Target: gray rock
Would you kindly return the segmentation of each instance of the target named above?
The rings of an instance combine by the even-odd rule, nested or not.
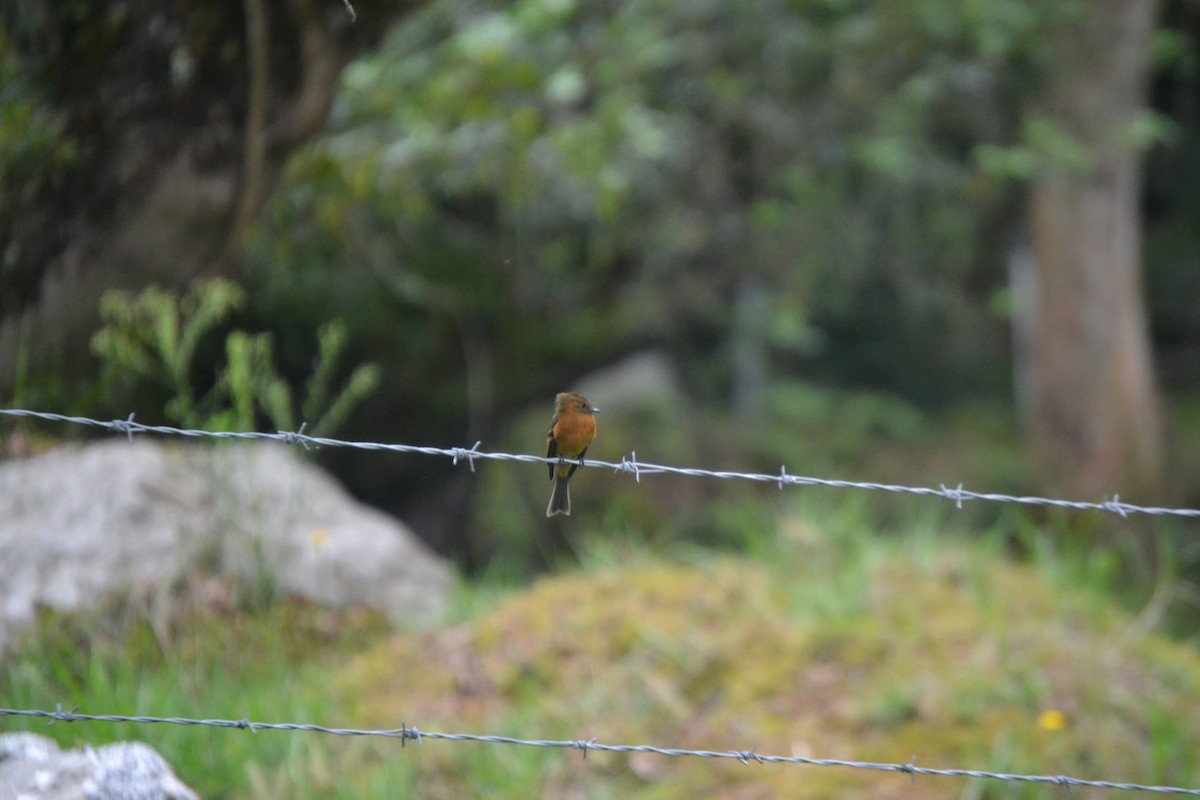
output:
[[[135,741],[114,743],[95,748],[63,751],[52,739],[31,733],[0,734],[0,800],[193,800],[198,796],[177,777],[165,759],[147,744]]]
[[[395,622],[426,619],[442,611],[452,580],[452,570],[396,520],[349,497],[332,478],[287,447],[270,443],[194,446],[142,439],[63,447],[37,457],[0,463],[0,646],[15,627],[33,622],[38,606],[64,610],[86,609],[107,594],[124,593],[158,602],[185,574],[224,574],[245,581],[265,581],[278,590],[336,608],[360,605],[381,609]]]
[[[664,352],[657,350],[647,350],[629,356],[606,367],[588,374],[579,381],[575,390],[579,391],[600,407],[603,413],[609,410],[620,413],[646,407],[665,407],[676,410],[686,407],[686,396],[678,372]]]

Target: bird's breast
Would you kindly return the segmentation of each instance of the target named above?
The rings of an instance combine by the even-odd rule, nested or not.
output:
[[[559,420],[554,432],[558,453],[565,458],[575,458],[590,444],[595,435],[596,425],[594,418],[589,415],[580,414]]]

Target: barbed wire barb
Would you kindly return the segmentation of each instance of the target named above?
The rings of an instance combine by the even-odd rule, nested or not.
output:
[[[640,469],[636,459],[636,451],[631,451],[631,455],[628,459],[623,456],[621,462],[614,467],[613,472],[616,473],[621,472],[634,475],[635,483],[640,484]]]
[[[1200,509],[1141,506],[1121,501],[1119,495],[1096,502],[978,492],[964,489],[962,482],[952,489],[943,484],[937,488],[833,479],[788,474],[783,467],[778,474],[721,471],[638,462],[635,451],[615,463],[592,459],[570,459],[570,463],[585,467],[610,469],[616,473],[632,474],[638,484],[643,474],[671,474],[698,478],[737,479],[763,483],[777,483],[781,490],[786,485],[877,491],[939,498],[953,502],[961,510],[964,500],[1054,507],[1072,510],[1112,513],[1125,517],[1133,513],[1200,519]],[[456,465],[459,459],[466,459],[473,472],[476,459],[528,463],[557,464],[561,459],[534,455],[478,451],[479,441],[470,450],[459,447],[449,448],[343,440],[305,435],[303,424],[299,432],[244,432],[210,431],[140,424],[134,421],[132,413],[124,420],[107,421],[20,409],[0,409],[0,415],[38,419],[104,428],[127,435],[132,442],[134,433],[152,433],[161,435],[232,440],[271,440],[294,444],[349,448],[368,451],[377,451],[451,457]]]
[[[1116,513],[1123,517],[1127,517],[1126,511],[1124,505],[1120,501],[1120,494],[1114,494],[1111,500],[1105,500],[1104,503],[1106,509]]]
[[[307,424],[304,420],[297,432],[277,431],[283,437],[282,441],[291,444],[298,444],[303,447],[306,451],[310,450],[308,443],[308,439],[304,434]]]
[[[940,487],[944,496],[955,503],[957,509],[960,510],[963,508],[963,484],[960,482],[956,487],[952,489],[943,484]]]
[[[453,465],[457,466],[460,459],[467,460],[471,473],[475,473],[475,458],[478,453],[478,449],[481,444],[481,440],[478,440],[470,449],[462,448],[454,448]]]

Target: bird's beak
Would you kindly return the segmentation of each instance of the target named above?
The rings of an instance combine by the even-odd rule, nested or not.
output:
[[[596,414],[594,413],[598,413],[602,410],[596,407],[592,407],[591,409],[591,413]]]

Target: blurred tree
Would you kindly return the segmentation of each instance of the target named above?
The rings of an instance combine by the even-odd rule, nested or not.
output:
[[[199,273],[228,273],[236,263],[246,228],[270,190],[287,155],[322,126],[344,61],[375,42],[388,23],[414,5],[406,0],[371,5],[372,17],[352,26],[346,5],[336,0],[245,0],[241,3],[162,3],[143,0],[76,0],[49,4],[35,0],[12,0],[0,6],[0,174],[4,181],[0,220],[0,396],[12,391],[18,360],[31,372],[54,360],[79,382],[96,371],[83,368],[88,338],[98,323],[97,301],[104,288],[135,287],[153,282],[180,287]]]
[[[877,4],[825,2],[673,3],[659,0],[606,4],[535,0],[504,4],[434,2],[396,31],[380,53],[349,69],[331,138],[296,164],[293,185],[306,188],[276,207],[270,237],[295,236],[298,245],[270,256],[339,287],[365,266],[398,301],[430,311],[460,331],[479,330],[472,352],[493,351],[478,366],[521,354],[529,372],[498,371],[498,397],[537,392],[650,340],[674,348],[700,397],[725,401],[743,368],[733,365],[732,352],[765,352],[772,370],[810,367],[842,381],[870,379],[926,401],[1002,382],[1003,320],[979,314],[1003,278],[996,248],[987,247],[1008,210],[1005,191],[1013,169],[976,157],[982,144],[1011,141],[1019,99],[1030,91],[1044,12],[1040,2]],[[767,299],[735,348],[731,341],[737,320],[729,298],[757,293]],[[288,293],[282,268],[271,279],[276,294]],[[923,371],[915,372],[904,351],[923,353]]]
[[[1018,137],[1017,110],[1034,86],[1048,12],[1043,1],[872,3],[796,0],[583,3],[574,0],[434,1],[398,25],[378,52],[347,68],[327,136],[299,154],[252,247],[248,275],[259,313],[303,327],[313,323],[313,296],[348,319],[388,379],[360,420],[401,440],[469,443],[494,437],[496,421],[536,399],[542,401],[584,373],[652,343],[673,353],[698,401],[753,410],[763,383],[788,372],[895,391],[929,404],[1006,387],[1004,320],[986,310],[1004,277],[996,238],[1010,209],[1011,180],[1026,177],[1024,155],[1001,149]],[[444,551],[462,553],[469,478],[431,492],[427,467],[398,465],[390,473],[363,464],[341,463],[359,494],[416,519],[416,506],[438,508],[421,532]]]
[[[1055,37],[1058,47],[1032,123],[1042,125],[1042,136],[1063,142],[1065,156],[1032,177],[1029,214],[1036,278],[1033,294],[1028,433],[1042,482],[1087,497],[1149,489],[1161,478],[1161,433],[1147,322],[1142,294],[1141,153],[1157,130],[1147,110],[1151,36],[1158,4],[1153,0],[1092,0],[1075,21],[1060,27]]]

